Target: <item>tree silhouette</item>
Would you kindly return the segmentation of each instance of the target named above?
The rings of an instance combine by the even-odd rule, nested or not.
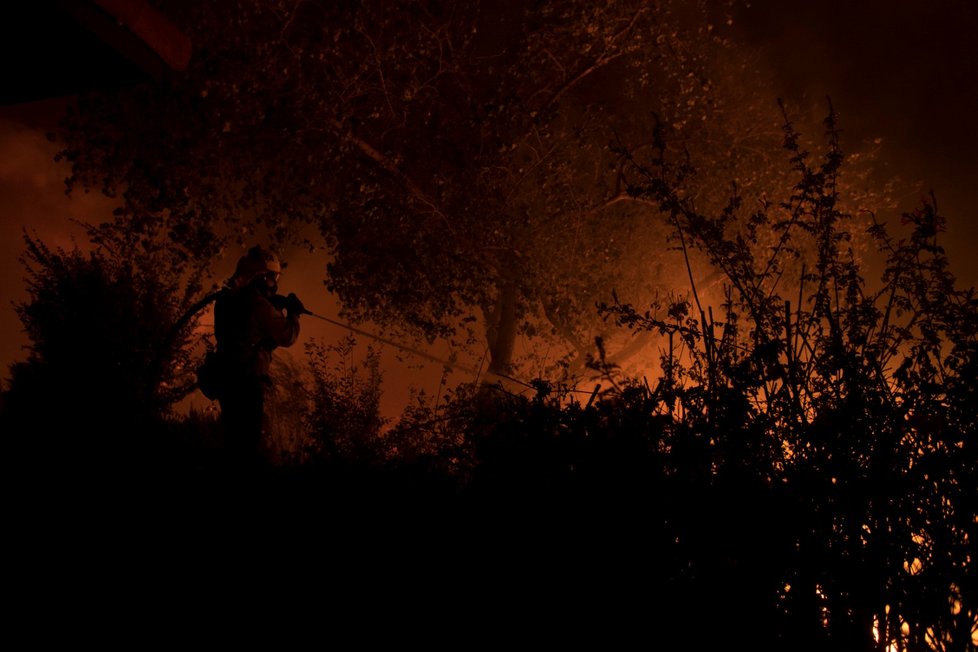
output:
[[[348,315],[429,337],[450,337],[459,346],[478,341],[488,347],[491,372],[509,373],[519,335],[550,337],[558,359],[579,370],[594,341],[610,325],[595,318],[592,306],[616,289],[624,299],[642,302],[682,278],[683,267],[662,261],[653,269],[639,263],[665,244],[667,222],[641,219],[648,207],[624,186],[616,155],[607,145],[616,139],[638,148],[650,111],[661,114],[692,157],[717,175],[688,188],[703,207],[722,200],[728,176],[751,190],[765,186],[782,173],[763,144],[777,140],[777,119],[759,83],[741,81],[751,63],[720,35],[724,8],[694,9],[683,3],[495,3],[493,7],[417,1],[390,8],[387,3],[237,2],[231,8],[173,3],[172,14],[196,42],[196,57],[187,74],[165,84],[82,98],[68,118],[64,155],[73,165],[72,183],[119,193],[129,208],[119,216],[123,224],[153,218],[168,226],[175,244],[199,258],[219,253],[223,223],[239,236],[264,227],[282,239],[311,225],[319,230],[328,286],[340,296]]]

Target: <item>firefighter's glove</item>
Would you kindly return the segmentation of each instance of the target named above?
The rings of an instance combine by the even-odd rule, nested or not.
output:
[[[296,295],[295,293],[291,293],[286,297],[285,308],[289,316],[300,315],[308,312],[305,308],[303,304]]]

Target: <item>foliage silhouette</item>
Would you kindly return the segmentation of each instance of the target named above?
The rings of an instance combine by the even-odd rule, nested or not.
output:
[[[661,336],[661,375],[652,383],[625,375],[598,340],[591,364],[601,384],[586,394],[553,380],[537,380],[531,393],[513,394],[490,384],[457,387],[434,404],[424,399],[391,425],[378,416],[379,368],[370,354],[359,369],[345,362],[350,343],[310,348],[310,376],[290,371],[281,403],[294,416],[291,433],[277,440],[279,469],[248,493],[225,499],[218,483],[196,482],[195,527],[234,506],[229,524],[304,535],[320,526],[347,533],[342,559],[390,563],[391,548],[376,549],[379,538],[396,536],[395,551],[425,561],[427,577],[446,579],[463,567],[476,587],[527,582],[570,615],[627,614],[628,626],[653,621],[697,636],[760,649],[961,650],[973,648],[978,596],[973,550],[978,479],[975,398],[978,364],[978,299],[973,289],[958,290],[938,239],[945,225],[932,196],[904,215],[899,236],[867,214],[866,228],[886,262],[878,282],[864,278],[851,233],[861,219],[842,210],[840,176],[846,172],[835,117],[829,113],[824,153],[815,162],[786,115],[784,143],[795,181],[786,198],[743,215],[747,204],[737,193],[719,213],[702,212],[682,189],[695,170],[683,157],[676,163],[660,132],[651,148],[618,150],[629,191],[669,216],[675,243],[688,258],[697,250],[723,274],[724,300],[716,315],[697,287],[641,310],[621,300],[598,306],[604,318]],[[159,366],[157,351],[199,288],[186,261],[169,259],[157,239],[108,228],[90,231],[99,247],[94,253],[52,251],[33,238],[26,238],[30,301],[19,308],[33,346],[4,394],[2,418],[8,466],[75,483],[76,488],[110,468],[138,475],[149,465],[206,474],[208,420],[197,414],[181,425],[170,418],[173,403],[193,387],[184,370],[194,342],[190,322]],[[513,596],[520,608],[532,608],[530,595]]]
[[[123,234],[91,227],[87,231],[95,248],[89,253],[50,248],[25,232],[25,263],[29,301],[15,306],[30,340],[26,360],[12,365],[10,387],[5,390],[2,417],[4,437],[12,469],[29,473],[28,469],[51,471],[48,479],[86,476],[94,482],[110,473],[136,475],[151,468],[169,467],[186,461],[184,445],[191,445],[175,422],[174,406],[194,388],[189,362],[193,351],[195,319],[174,334],[169,331],[199,289],[200,268],[167,258],[166,252],[148,240],[138,247]]]
[[[972,645],[977,612],[973,567],[968,549],[974,538],[974,414],[958,416],[959,390],[971,384],[978,325],[974,289],[958,290],[938,238],[945,224],[932,197],[902,218],[907,235],[897,241],[875,218],[867,227],[887,261],[878,287],[866,283],[851,243],[854,218],[840,209],[838,180],[844,163],[834,112],[825,121],[827,146],[820,162],[812,163],[786,113],[784,144],[797,180],[787,200],[736,220],[743,204],[737,195],[720,215],[705,215],[677,190],[683,177],[696,171],[670,160],[663,145],[645,162],[625,151],[633,192],[657,201],[670,216],[681,247],[700,249],[724,275],[727,299],[721,321],[701,305],[694,285],[691,298],[642,313],[621,303],[601,307],[621,323],[670,335],[662,366],[667,372],[656,391],[673,414],[709,444],[711,473],[719,478],[740,468],[773,488],[784,511],[778,519],[779,538],[787,544],[772,558],[785,565],[772,577],[783,619],[776,630],[783,640],[850,649],[881,649],[893,641],[907,649],[964,649]],[[777,233],[777,246],[758,250],[758,231]]]
[[[785,115],[785,146],[796,181],[785,200],[736,219],[744,204],[736,195],[719,215],[703,214],[677,190],[683,177],[696,172],[684,162],[674,166],[663,146],[645,161],[622,149],[632,192],[655,201],[670,216],[680,248],[701,250],[723,274],[726,298],[719,319],[695,290],[643,312],[620,301],[599,307],[606,318],[663,335],[662,375],[654,385],[627,377],[604,357],[601,345],[592,365],[608,388],[586,399],[558,383],[537,381],[533,397],[467,386],[454,391],[438,408],[418,409],[393,426],[390,453],[423,465],[424,473],[449,478],[470,522],[482,523],[483,544],[524,573],[543,563],[552,590],[595,611],[601,607],[565,586],[555,570],[565,563],[592,581],[617,575],[643,588],[630,606],[701,635],[762,649],[971,649],[978,609],[973,556],[976,472],[974,403],[978,307],[974,289],[958,290],[937,239],[944,226],[933,197],[903,216],[899,239],[869,214],[865,225],[887,261],[878,282],[864,279],[850,233],[858,219],[842,211],[838,199],[844,163],[833,113],[826,120],[826,148],[819,162],[799,147],[799,135]],[[764,229],[775,235],[772,247],[757,235]],[[545,563],[532,553],[539,547],[551,555]]]

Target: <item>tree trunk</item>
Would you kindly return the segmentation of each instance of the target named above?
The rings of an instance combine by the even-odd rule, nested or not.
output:
[[[509,376],[512,372],[512,362],[515,346],[517,327],[517,307],[518,291],[515,281],[506,281],[499,289],[495,304],[492,310],[487,316],[487,337],[490,355],[489,373],[502,376]]]

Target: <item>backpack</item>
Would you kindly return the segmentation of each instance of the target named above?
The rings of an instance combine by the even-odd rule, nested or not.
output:
[[[213,400],[219,400],[230,383],[231,372],[226,360],[215,349],[207,352],[203,361],[196,371],[197,385],[206,398]]]

